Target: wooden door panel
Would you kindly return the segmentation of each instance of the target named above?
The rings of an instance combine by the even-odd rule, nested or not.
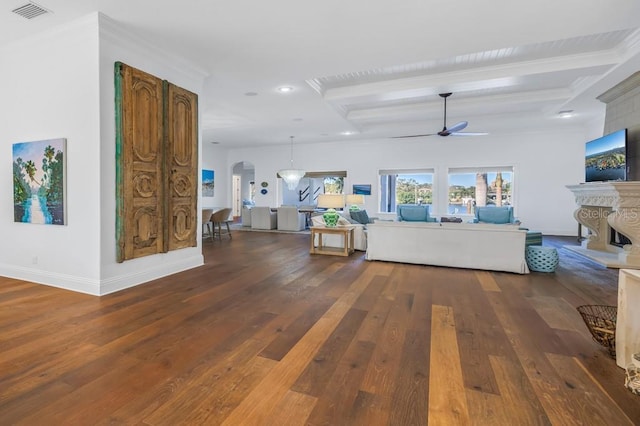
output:
[[[121,63],[116,63],[117,184],[117,261],[121,261],[164,252],[164,215],[163,130],[163,82],[156,77]]]
[[[167,175],[166,186],[168,194],[167,227],[166,243],[169,250],[173,250],[197,245],[197,188],[198,184],[197,171],[197,147],[198,142],[197,133],[197,95],[170,83],[165,82],[165,102],[166,114],[165,118],[166,148],[165,154]]]

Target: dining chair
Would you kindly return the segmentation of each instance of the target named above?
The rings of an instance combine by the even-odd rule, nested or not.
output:
[[[211,217],[213,213],[213,209],[202,209],[202,237],[204,241],[205,236],[210,237],[213,242],[213,231],[211,225]]]
[[[214,212],[211,216],[211,220],[213,227],[213,232],[212,239],[215,239],[216,234],[221,241],[222,235],[224,234],[228,235],[231,240],[232,237],[229,224],[232,220],[230,216],[232,208],[225,208]],[[226,228],[226,232],[223,232],[223,223]]]

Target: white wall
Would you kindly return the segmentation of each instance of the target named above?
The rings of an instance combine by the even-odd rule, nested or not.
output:
[[[214,170],[214,176],[215,188],[213,197],[202,197],[202,208],[221,207],[228,207],[232,204],[227,205],[227,200],[230,196],[232,183],[231,176],[227,171],[227,150],[217,145],[213,145],[204,141],[201,152],[201,159],[202,169],[210,170]]]
[[[505,136],[489,136],[473,138],[425,138],[417,140],[380,140],[341,142],[326,144],[297,144],[295,166],[308,171],[346,170],[345,188],[349,189],[353,183],[371,183],[373,195],[366,197],[366,208],[372,216],[382,216],[378,211],[378,169],[402,169],[435,168],[434,186],[440,195],[436,214],[441,215],[445,210],[448,190],[447,173],[449,167],[500,166],[514,166],[514,208],[523,225],[550,235],[576,235],[578,226],[573,216],[575,205],[572,193],[564,186],[584,182],[584,144],[587,139],[585,127],[571,127],[561,129],[555,127],[553,131],[522,133]],[[257,205],[278,206],[282,198],[282,188],[276,177],[276,171],[286,165],[289,153],[287,145],[269,147],[237,149],[228,151],[230,164],[243,159],[255,164],[256,182],[267,181],[273,190],[265,195],[257,195]]]
[[[66,208],[67,226],[14,223],[12,202],[0,203],[0,233],[4,242],[0,246],[0,275],[12,277],[97,295],[104,294],[203,264],[199,225],[198,246],[120,263],[116,263],[115,217],[115,120],[114,61],[122,61],[196,93],[201,93],[205,75],[177,58],[167,57],[161,50],[125,32],[105,16],[95,13],[67,25],[3,47],[0,52],[4,64],[0,86],[4,101],[0,103],[2,122],[0,129],[0,163],[5,165],[0,170],[0,199],[12,200],[12,143],[66,137]],[[226,160],[218,165],[224,169]],[[220,196],[227,198],[224,189]]]
[[[0,52],[2,64],[0,115],[2,122],[0,129],[0,200],[0,233],[2,240],[0,247],[0,275],[8,276],[98,295],[100,284],[100,201],[100,157],[98,57],[98,36],[96,16],[90,16],[79,20],[68,26],[43,33],[2,48]],[[14,223],[12,198],[12,143],[66,137],[66,198],[67,226]]]

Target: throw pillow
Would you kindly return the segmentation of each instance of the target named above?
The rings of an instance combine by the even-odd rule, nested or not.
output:
[[[348,213],[349,212],[345,212],[345,213],[339,215],[343,218],[346,219],[349,223],[350,224],[358,224],[360,223],[353,219],[352,219]]]
[[[361,210],[357,211],[350,211],[351,218],[357,222],[361,224],[366,224],[370,223],[370,219],[369,218],[366,210]]]
[[[462,222],[462,219],[458,217],[443,217],[445,216],[441,217],[441,222],[460,223]]]
[[[349,225],[351,224],[348,219],[342,216],[339,216],[337,223],[338,225],[343,226]]]

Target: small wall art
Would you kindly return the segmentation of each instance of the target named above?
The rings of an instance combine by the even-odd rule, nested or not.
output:
[[[202,169],[202,197],[214,197],[214,184],[215,186],[214,177],[214,170],[206,170]]]
[[[65,161],[66,153],[66,138],[17,143],[13,144],[13,178],[14,222],[40,224],[66,225],[65,195],[66,171]]]

